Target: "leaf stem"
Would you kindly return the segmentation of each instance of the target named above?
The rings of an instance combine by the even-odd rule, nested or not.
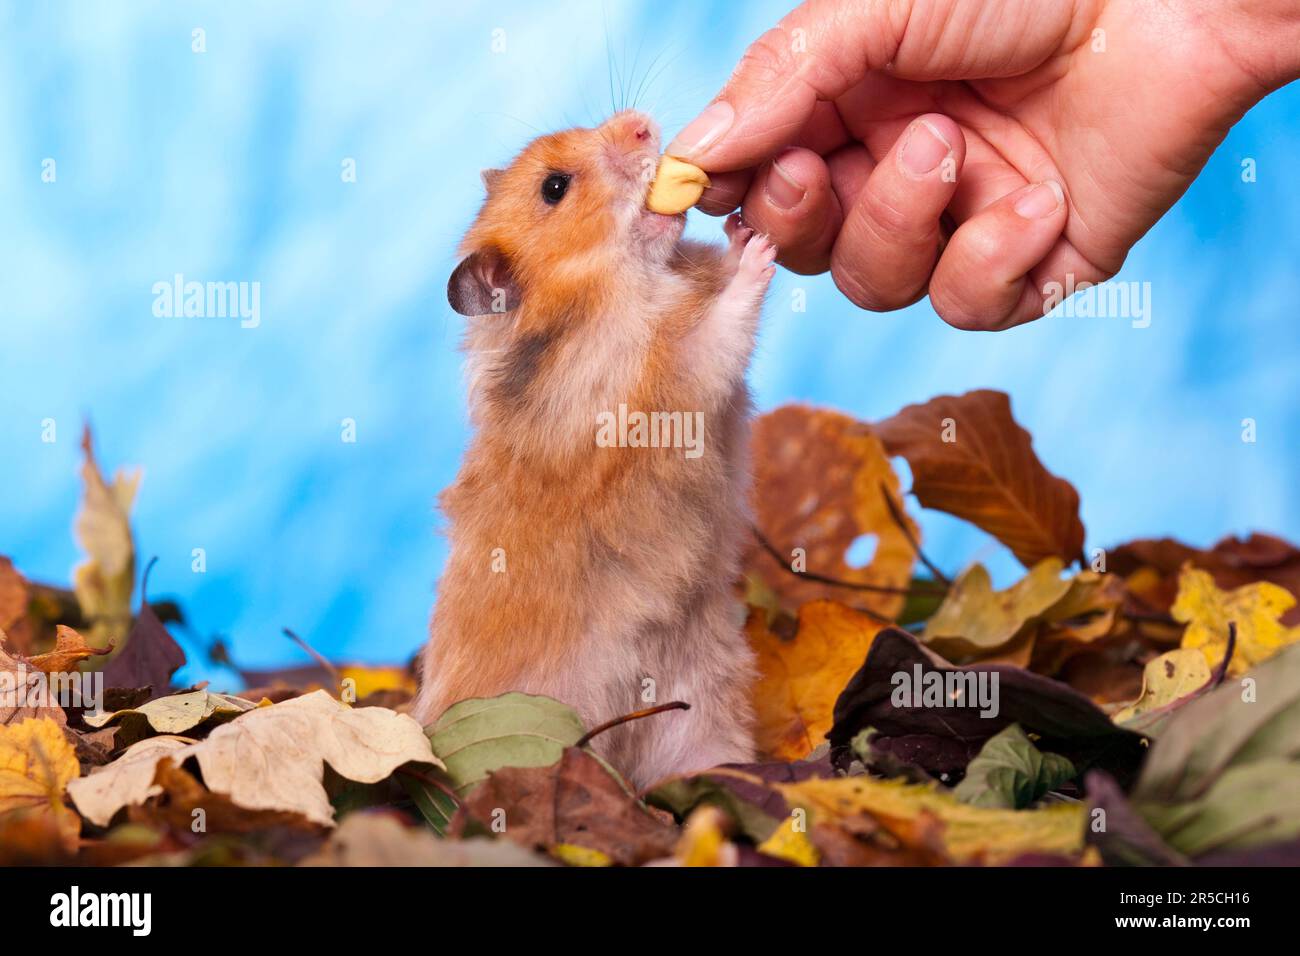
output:
[[[672,710],[690,710],[690,704],[683,701],[674,701],[640,710],[614,718],[599,725],[588,731],[576,742],[575,746],[580,748],[589,743],[592,738],[614,727],[630,721]]]
[[[879,485],[887,507],[893,520],[905,537],[922,563],[940,583],[944,586],[945,590],[951,586],[951,581],[928,557],[923,551],[908,525],[904,516],[898,507],[883,480]]]

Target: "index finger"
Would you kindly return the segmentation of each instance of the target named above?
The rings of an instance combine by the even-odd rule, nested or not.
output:
[[[807,0],[750,46],[717,99],[679,133],[665,151],[714,173],[753,167],[795,142],[808,125],[819,102],[833,100],[863,79],[870,70],[880,68],[894,59],[907,19],[899,14],[908,4],[864,3],[859,0]]]

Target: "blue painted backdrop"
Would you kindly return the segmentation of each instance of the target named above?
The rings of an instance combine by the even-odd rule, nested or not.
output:
[[[104,462],[145,466],[135,519],[140,553],[160,556],[152,591],[179,598],[200,631],[229,634],[236,658],[250,667],[303,661],[278,631],[288,624],[334,659],[401,660],[420,644],[445,548],[436,534],[435,493],[452,479],[467,435],[458,351],[459,321],[442,294],[457,240],[479,201],[478,169],[504,160],[537,131],[601,119],[620,80],[648,78],[641,100],[674,133],[721,85],[747,42],[778,18],[786,3],[679,0],[472,3],[224,3],[4,3],[0,14],[0,550],[36,579],[65,581],[78,557],[69,530],[79,494],[77,436],[83,416],[94,421]],[[1127,319],[1052,318],[1005,334],[973,335],[949,330],[924,303],[892,315],[858,313],[825,280],[778,275],[752,378],[761,407],[802,399],[876,418],[935,394],[988,386],[1007,390],[1046,463],[1080,488],[1090,546],[1172,532],[1198,545],[1257,527],[1300,538],[1300,345],[1295,304],[1300,297],[1300,202],[1294,170],[1300,141],[1300,87],[1266,101],[1236,128],[1189,193],[1134,251],[1120,278],[1152,284],[1152,325],[1136,330]],[[261,283],[261,325],[244,330],[236,320],[155,317],[153,285],[180,273],[191,279]],[[1012,566],[984,536],[939,515],[922,521],[933,555],[952,570],[978,555],[1007,575]],[[207,549],[207,574],[190,572],[191,548]],[[1257,420],[1258,442],[1241,441],[1241,419]],[[789,309],[793,288],[807,290],[807,312]],[[356,419],[357,442],[340,441],[342,419]],[[57,442],[39,440],[45,418],[58,422]],[[1241,181],[1244,158],[1257,162],[1258,182]],[[698,218],[696,234],[718,234],[717,221]],[[207,52],[193,52],[195,28],[202,28]],[[185,676],[228,678],[200,665]],[[346,160],[355,161],[356,182],[343,181]]]

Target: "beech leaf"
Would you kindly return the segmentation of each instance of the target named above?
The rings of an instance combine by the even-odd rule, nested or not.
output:
[[[944,511],[975,524],[1004,543],[1027,568],[1048,557],[1056,557],[1069,564],[1081,555],[1085,529],[1079,517],[1079,495],[1070,483],[1048,472],[1033,450],[1030,435],[1013,419],[1007,394],[989,390],[977,390],[958,396],[939,396],[923,404],[907,406],[891,418],[873,426],[889,453],[905,457],[912,471],[913,490],[922,505]]]

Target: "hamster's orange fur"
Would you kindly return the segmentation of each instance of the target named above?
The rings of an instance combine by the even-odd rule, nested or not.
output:
[[[774,267],[772,245],[733,220],[728,251],[681,239],[684,216],[659,216],[644,209],[645,191],[658,157],[658,132],[645,116],[625,111],[595,129],[576,129],[537,138],[508,168],[484,174],[489,194],[463,245],[464,258],[449,283],[449,300],[469,317],[466,335],[473,437],[457,479],[439,500],[448,524],[450,554],[439,587],[414,715],[427,724],[455,701],[514,690],[551,695],[575,707],[588,726],[657,703],[685,699],[692,708],[636,720],[596,737],[592,744],[641,787],[670,774],[752,757],[750,692],[754,666],[733,592],[742,541],[748,532],[748,397],[745,378],[761,303]],[[684,447],[601,447],[597,442],[599,415],[616,414],[621,403],[631,411],[703,413],[702,455],[689,458]],[[548,203],[542,185],[552,176],[569,177],[561,199]]]

